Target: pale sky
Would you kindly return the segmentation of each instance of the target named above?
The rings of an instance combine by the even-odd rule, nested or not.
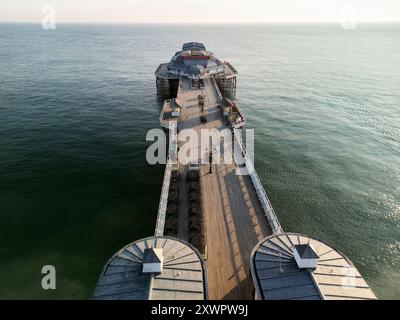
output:
[[[106,23],[252,23],[260,22],[264,23],[285,22],[340,22],[344,20],[352,20],[356,22],[400,22],[400,0],[195,0],[58,0],[0,0],[0,21],[27,22],[40,22],[43,16],[42,11],[46,5],[52,5],[55,9],[57,23],[65,22]]]

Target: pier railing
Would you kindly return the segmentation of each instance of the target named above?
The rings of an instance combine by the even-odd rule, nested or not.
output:
[[[165,222],[168,203],[170,183],[171,177],[172,167],[172,163],[169,159],[168,161],[165,170],[162,189],[159,206],[156,226],[155,233],[155,237],[159,237],[163,236],[164,232]]]
[[[211,81],[217,93],[219,99],[219,103],[222,103],[223,99],[223,97],[222,93],[221,93],[219,88],[217,82],[214,77],[211,77],[210,81]]]
[[[236,69],[232,66],[230,62],[226,61],[224,61],[227,66],[232,70],[234,74],[237,74],[238,73]]]
[[[238,118],[234,123],[232,123],[233,128],[237,128],[238,129],[244,126],[245,124],[246,119],[244,115],[237,104],[234,101],[233,104],[239,116],[239,120]]]
[[[248,154],[245,147],[240,133],[238,129],[234,128],[233,130],[235,139],[237,143],[240,148],[245,160],[245,164],[248,171],[250,175],[252,182],[257,194],[270,226],[274,234],[279,234],[284,232],[277,217],[272,206],[264,188],[258,175],[254,167],[253,163]]]
[[[162,109],[160,114],[160,118],[159,118],[161,126],[164,127],[165,127],[166,123],[166,121],[164,121],[164,120],[166,105],[168,103],[166,99],[163,103]]]
[[[159,237],[164,235],[164,231],[166,216],[167,209],[168,205],[169,193],[171,178],[173,167],[177,162],[177,151],[176,147],[177,139],[177,123],[173,121],[169,125],[170,142],[169,145],[169,154],[167,164],[166,164],[164,176],[162,188],[159,205],[157,220],[155,231],[155,236]]]
[[[163,66],[163,64],[160,64],[156,70],[155,73],[156,77],[157,76]]]

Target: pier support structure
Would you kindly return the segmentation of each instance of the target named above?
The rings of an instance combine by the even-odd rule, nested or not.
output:
[[[170,80],[159,77],[156,78],[157,95],[162,97],[165,98],[169,98],[169,81]]]
[[[161,77],[157,77],[156,79],[157,95],[165,99],[169,99],[176,98],[177,96],[178,89],[179,85],[179,79],[166,79]]]

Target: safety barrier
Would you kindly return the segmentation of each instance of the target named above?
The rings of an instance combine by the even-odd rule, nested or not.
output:
[[[252,182],[257,194],[270,226],[274,234],[283,233],[283,230],[277,217],[272,206],[264,188],[258,175],[255,169],[252,161],[248,155],[240,134],[238,129],[233,129],[234,134],[237,144],[240,148],[245,160],[246,169],[250,175]]]

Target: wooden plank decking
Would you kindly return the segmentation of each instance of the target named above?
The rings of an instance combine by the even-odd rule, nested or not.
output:
[[[236,164],[219,164],[213,166],[213,173],[209,173],[209,165],[203,165],[201,169],[201,183],[206,234],[205,238],[206,246],[206,265],[208,277],[208,285],[209,299],[253,299],[254,288],[249,269],[249,261],[252,250],[259,241],[272,234],[252,183],[250,177],[236,175]],[[183,108],[182,115],[178,123],[179,130],[191,128],[199,132],[203,128],[221,130],[227,127],[220,110],[217,106],[219,102],[217,89],[211,80],[207,80],[204,90],[188,90],[189,82],[182,79],[177,100]],[[206,94],[204,114],[197,105],[197,98],[199,94]],[[199,117],[203,114],[207,115],[207,123],[202,124]],[[184,175],[188,167],[180,166],[180,173]],[[181,232],[179,236],[186,240],[186,235]],[[201,158],[207,156],[199,153]]]
[[[255,245],[271,233],[268,228],[266,220],[250,180],[247,176],[235,176],[235,165],[215,165],[212,174],[208,174],[207,167],[201,178],[202,184],[203,204],[206,226],[207,263],[209,299],[253,299],[253,285],[249,271],[249,261],[251,253]]]

